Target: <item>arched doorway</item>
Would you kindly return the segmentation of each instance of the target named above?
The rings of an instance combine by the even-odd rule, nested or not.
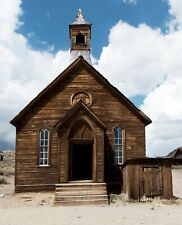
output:
[[[80,120],[80,121],[74,124],[71,129],[69,133],[69,165],[68,163],[69,169],[69,180],[73,181],[84,180],[93,180],[93,168],[94,148],[94,137],[92,129],[89,124],[85,121],[84,120]]]

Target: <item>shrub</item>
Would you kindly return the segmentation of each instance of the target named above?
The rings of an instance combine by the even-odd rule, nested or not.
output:
[[[0,177],[0,184],[8,184],[7,179],[6,180],[3,176],[1,179]]]

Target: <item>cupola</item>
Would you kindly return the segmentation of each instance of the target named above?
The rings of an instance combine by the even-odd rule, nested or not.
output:
[[[72,24],[69,25],[69,29],[71,45],[70,51],[71,57],[71,61],[73,61],[81,55],[86,60],[91,64],[90,52],[90,48],[91,30],[91,23],[87,22],[84,17],[81,9],[79,9],[75,20]]]

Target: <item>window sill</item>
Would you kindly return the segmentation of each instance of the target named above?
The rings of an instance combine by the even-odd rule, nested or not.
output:
[[[116,168],[117,167],[122,167],[123,165],[123,163],[119,164],[114,164]]]
[[[44,168],[51,167],[51,165],[38,165],[37,168]]]

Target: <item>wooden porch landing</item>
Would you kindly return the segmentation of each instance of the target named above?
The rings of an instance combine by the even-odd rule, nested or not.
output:
[[[77,205],[100,204],[100,205],[104,204],[108,204],[108,197],[105,183],[101,183],[83,182],[71,182],[67,183],[62,183],[56,184],[55,195],[55,199],[54,204],[57,205]]]

